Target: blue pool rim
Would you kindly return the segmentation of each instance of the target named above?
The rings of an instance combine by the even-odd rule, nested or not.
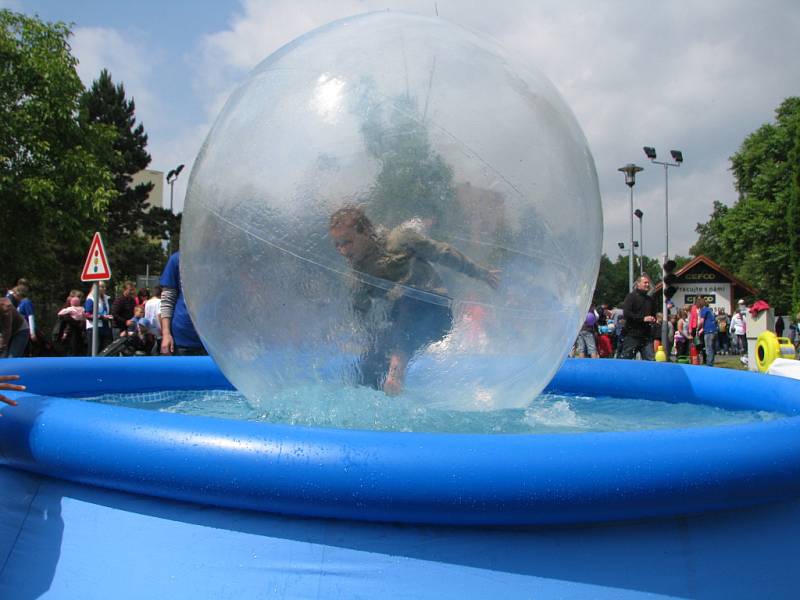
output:
[[[0,421],[0,459],[5,465],[72,481],[153,496],[219,506],[305,516],[377,521],[473,525],[521,525],[593,522],[691,514],[800,497],[800,382],[786,378],[685,365],[605,360],[566,360],[546,392],[701,403],[732,409],[778,411],[787,418],[729,426],[608,433],[523,435],[429,434],[319,429],[154,412],[85,402],[68,396],[176,389],[230,389],[230,385],[210,358],[5,359],[3,373],[20,373],[28,391],[6,394],[20,400],[17,407],[3,406]]]

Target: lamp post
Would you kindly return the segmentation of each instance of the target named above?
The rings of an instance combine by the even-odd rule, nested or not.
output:
[[[625,183],[630,189],[630,235],[629,258],[629,291],[633,290],[633,271],[634,249],[633,242],[634,232],[633,217],[634,219],[633,204],[633,187],[635,184],[635,179],[636,173],[642,171],[643,167],[630,163],[622,167],[618,168],[618,171],[623,172],[625,176]]]
[[[179,164],[176,168],[171,170],[167,173],[166,180],[170,187],[170,205],[169,207],[170,213],[173,213],[174,184],[179,175],[184,168],[185,164]],[[168,250],[168,254],[172,255],[172,233],[170,230],[170,236]]]
[[[174,184],[179,175],[184,168],[185,164],[180,164],[174,169],[170,170],[167,174],[166,178],[167,182],[170,186],[170,212],[174,212],[173,211]]]
[[[639,221],[640,234],[639,238],[640,260],[640,276],[644,275],[643,266],[643,230],[642,226],[643,220],[643,212],[639,209],[634,210],[634,214]]]
[[[683,159],[682,151],[678,150],[671,150],[670,153],[674,162],[662,161],[656,161],[657,155],[654,147],[644,146],[643,150],[646,156],[652,163],[664,166],[665,178],[665,247],[664,258],[662,262],[662,344],[668,358],[670,353],[667,351],[668,343],[668,319],[666,285],[664,280],[666,271],[664,265],[669,259],[669,211],[668,206],[669,202],[668,187],[668,171],[669,167],[677,167],[681,166]]]

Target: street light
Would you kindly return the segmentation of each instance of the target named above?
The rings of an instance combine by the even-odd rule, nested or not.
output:
[[[643,212],[639,209],[634,210],[634,214],[639,221],[640,229],[639,245],[640,251],[640,276],[642,276],[644,272],[643,269],[643,232],[642,228],[643,218]]]
[[[176,168],[171,170],[167,173],[166,180],[170,187],[170,213],[173,213],[174,184],[179,175],[184,168],[185,164],[179,164]],[[170,230],[170,236],[168,248],[168,254],[172,255],[172,233]]]
[[[643,149],[647,158],[653,163],[664,166],[665,178],[665,246],[664,258],[662,262],[662,312],[663,316],[662,325],[662,344],[666,354],[669,358],[668,345],[668,322],[667,301],[664,264],[669,260],[669,213],[668,206],[669,202],[668,189],[668,168],[681,166],[683,159],[682,151],[678,150],[671,150],[670,153],[674,162],[660,161],[656,161],[657,155],[654,147],[645,146]]]
[[[184,168],[185,164],[179,164],[176,168],[171,170],[167,173],[166,180],[170,187],[170,212],[173,212],[173,204],[174,188],[174,184],[179,175]]]
[[[636,173],[642,171],[643,167],[630,163],[617,169],[625,174],[625,183],[630,189],[630,236],[629,259],[629,291],[633,289],[633,263],[634,257],[633,236],[634,238],[633,229],[634,228],[633,221],[634,214],[633,211],[633,187],[635,184],[635,177]]]

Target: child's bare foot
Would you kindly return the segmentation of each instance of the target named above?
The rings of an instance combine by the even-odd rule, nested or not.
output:
[[[403,390],[405,373],[407,364],[407,359],[403,356],[396,354],[391,357],[389,368],[383,388],[384,392],[390,396],[395,396],[400,394]]]

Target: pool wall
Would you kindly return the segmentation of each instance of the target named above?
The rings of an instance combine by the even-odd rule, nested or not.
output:
[[[463,527],[378,523],[280,516],[261,512],[226,509],[120,492],[0,467],[0,598],[12,600],[134,600],[167,598],[171,600],[241,600],[283,598],[383,598],[416,600],[483,599],[573,599],[614,600],[676,598],[736,600],[797,598],[797,557],[800,553],[800,501],[791,501],[689,517],[578,526],[517,527]]]
[[[316,429],[168,414],[88,403],[62,396],[136,390],[225,388],[230,387],[209,358],[139,359],[6,360],[7,372],[20,372],[30,390],[19,394],[20,407],[4,407],[0,427],[0,447],[3,464],[76,482],[182,501],[302,516],[378,521],[467,525],[517,525],[579,523],[691,514],[800,497],[800,419],[797,415],[800,383],[784,378],[680,365],[569,359],[548,389],[555,392],[701,402],[733,409],[759,409],[784,412],[786,419],[723,427],[568,435],[464,435],[395,433]]]
[[[260,437],[232,422],[218,430],[210,420],[103,406],[52,396],[173,387],[228,388],[211,361],[200,359],[120,359],[75,361],[3,361],[6,372],[21,372],[32,393],[14,393],[21,406],[2,408],[0,447],[5,462],[18,468],[0,467],[0,598],[62,600],[169,598],[173,600],[267,598],[594,598],[598,599],[683,598],[795,598],[797,594],[796,558],[800,552],[800,502],[789,484],[796,448],[786,440],[771,447],[772,455],[757,446],[770,441],[750,426],[735,426],[717,442],[741,468],[738,486],[730,467],[717,479],[722,456],[708,456],[703,430],[660,441],[689,463],[668,475],[681,502],[693,496],[685,490],[703,476],[726,486],[757,506],[698,514],[580,525],[461,526],[363,521],[356,506],[357,519],[324,519],[209,506],[250,489],[252,479],[287,478],[275,484],[306,490],[307,498],[322,495],[326,479],[305,481],[292,468],[307,476],[333,468],[348,484],[384,485],[372,459],[329,437],[326,444],[339,443],[339,462],[286,452],[317,437],[315,430],[298,430],[286,443],[274,427]],[[605,394],[693,401],[708,400],[796,413],[797,385],[776,377],[731,373],[714,382],[715,372],[697,367],[676,372],[674,366],[573,360],[566,362],[550,389],[587,394],[588,380]],[[573,510],[578,496],[614,499],[613,485],[643,477],[627,469],[662,471],[660,449],[617,446],[617,435],[601,434],[596,440],[630,454],[620,474],[606,471],[605,460],[620,460],[599,447],[567,448],[559,459],[558,449],[543,442],[541,462],[555,461],[571,472],[564,476],[546,468],[552,483],[571,484],[562,499]],[[514,494],[500,483],[503,475],[518,476],[517,496],[539,494],[530,485],[548,485],[522,470],[538,464],[497,450],[485,459],[475,450],[480,468],[475,483],[424,481],[420,473],[436,474],[428,465],[410,465],[409,452],[420,460],[430,436],[412,435],[393,468],[423,489],[412,495],[395,483],[400,497],[429,506],[431,489],[466,490],[475,497],[477,487],[490,485],[489,512],[455,503],[451,509],[460,516],[498,514],[495,493]],[[648,498],[645,490],[631,503],[623,496],[603,509],[620,515]],[[202,504],[150,495],[185,487]],[[557,521],[570,514],[557,511],[559,488],[547,500]],[[224,491],[197,487],[204,481],[224,482]],[[775,484],[757,472],[763,468],[785,483]],[[667,487],[654,481],[664,502],[669,500]],[[575,514],[596,517],[587,503]],[[404,507],[404,513],[417,518],[422,508]],[[373,491],[351,493],[350,498],[372,498]],[[454,442],[482,436],[440,436]],[[712,495],[700,480],[704,506]],[[504,441],[527,436],[485,436]],[[464,464],[451,473],[471,475]],[[741,495],[741,486],[754,488],[748,498]],[[437,463],[436,453],[428,450],[428,462]],[[365,504],[366,516],[381,514]],[[784,422],[793,431],[796,416]],[[343,506],[340,498],[323,506]],[[770,495],[787,497],[764,503]],[[635,435],[648,445],[652,437]],[[405,434],[373,434],[393,438]]]

